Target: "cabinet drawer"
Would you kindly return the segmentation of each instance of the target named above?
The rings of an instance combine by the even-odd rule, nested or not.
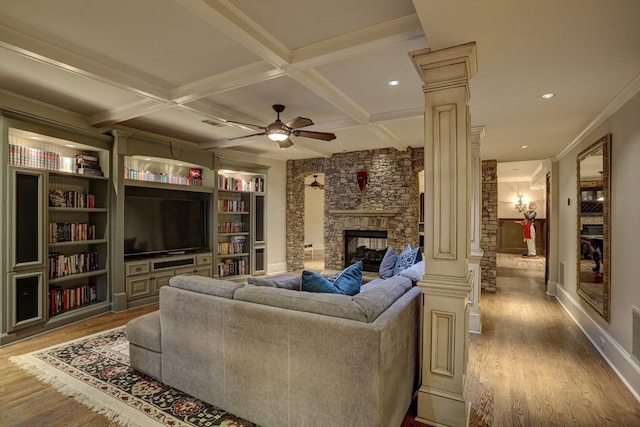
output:
[[[198,254],[200,255],[196,255],[196,265],[200,266],[201,265],[208,265],[212,263],[212,255],[210,254]]]
[[[150,271],[150,266],[148,261],[139,261],[135,262],[125,263],[125,275],[130,276],[142,274],[148,274]]]
[[[194,267],[182,267],[184,268],[179,268],[175,269],[175,275],[189,274],[193,274],[194,272]]]
[[[126,291],[128,299],[140,297],[150,295],[150,280],[148,275],[143,277],[135,278],[126,278]]]

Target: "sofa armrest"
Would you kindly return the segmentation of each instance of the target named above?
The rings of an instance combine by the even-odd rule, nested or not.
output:
[[[171,278],[169,282],[172,287],[205,294],[232,299],[237,290],[245,286],[244,284],[225,280],[220,280],[202,276],[192,275],[179,275]]]

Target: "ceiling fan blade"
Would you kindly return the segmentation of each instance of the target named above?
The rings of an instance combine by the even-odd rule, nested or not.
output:
[[[312,120],[307,118],[302,117],[298,117],[296,118],[291,120],[286,123],[287,126],[292,129],[296,129],[312,125],[314,124]]]
[[[335,134],[326,132],[307,131],[301,130],[296,130],[292,133],[296,136],[299,136],[321,140],[330,141],[336,138]]]
[[[281,149],[287,148],[295,144],[288,138],[287,139],[283,141],[279,141],[278,144]]]
[[[247,123],[228,120],[224,122],[227,124],[249,127],[256,128],[264,130],[266,127],[254,124]]]
[[[246,138],[263,135],[265,135],[265,132],[260,132],[262,133],[258,133],[236,137],[227,139],[227,141],[229,141]]]

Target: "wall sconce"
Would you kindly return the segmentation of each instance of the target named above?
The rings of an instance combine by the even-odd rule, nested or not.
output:
[[[527,205],[522,199],[523,196],[522,195],[518,195],[518,201],[514,204],[517,211],[521,213],[527,210]]]
[[[366,171],[361,171],[357,172],[357,180],[360,191],[364,190],[368,182],[368,172]]]

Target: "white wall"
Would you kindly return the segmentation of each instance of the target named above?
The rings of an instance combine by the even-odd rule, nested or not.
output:
[[[305,187],[305,235],[304,244],[311,243],[315,249],[324,249],[324,190],[316,189]],[[314,180],[313,176],[309,176],[305,178],[305,185],[310,184]],[[322,185],[324,182],[324,174],[319,174],[317,179]]]
[[[637,188],[640,179],[640,93],[636,95],[592,132],[576,147],[559,161],[559,196],[558,253],[559,262],[565,265],[563,284],[558,286],[558,297],[561,302],[622,377],[629,387],[635,392],[637,398],[640,394],[640,364],[630,356],[632,349],[632,306],[640,308],[640,290],[638,276],[638,243],[640,239],[640,227],[636,224],[640,208],[640,198]],[[611,202],[610,235],[611,246],[610,307],[611,318],[608,324],[576,294],[576,265],[577,261],[576,234],[577,221],[576,160],[578,153],[608,133],[612,133],[611,156]],[[600,345],[600,337],[607,342],[603,350]],[[572,205],[567,206],[568,197]]]
[[[502,182],[498,179],[498,218],[504,219],[521,218],[522,214],[515,209],[514,205],[518,200],[518,194],[523,195],[523,203],[529,204],[530,202],[534,202],[538,205],[536,218],[545,218],[546,214],[545,203],[545,191],[542,189],[531,189],[531,185],[530,180]]]

